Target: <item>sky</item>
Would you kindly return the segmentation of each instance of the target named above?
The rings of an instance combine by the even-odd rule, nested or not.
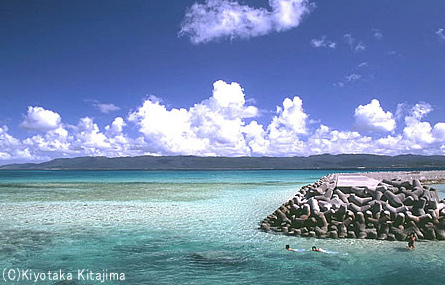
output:
[[[394,156],[401,154],[445,155],[445,16],[445,1],[395,0],[390,1],[348,0],[162,0],[94,0],[0,0],[0,164],[45,161],[56,158],[88,156],[186,155],[209,156],[305,156],[321,154],[362,153]]]

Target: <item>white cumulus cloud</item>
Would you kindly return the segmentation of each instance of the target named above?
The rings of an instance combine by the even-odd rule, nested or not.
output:
[[[243,133],[243,128],[246,123],[244,119],[256,116],[258,112],[256,107],[246,105],[243,90],[239,84],[235,83],[229,84],[218,80],[214,85],[213,95],[208,99],[193,106],[189,109],[170,109],[158,102],[154,102],[149,99],[136,111],[130,114],[129,120],[138,125],[140,131],[144,136],[148,144],[153,147],[153,151],[158,151],[159,153],[178,154],[213,155],[249,155],[249,149],[246,145]]]
[[[406,126],[403,131],[403,134],[405,138],[413,143],[413,148],[423,148],[422,145],[427,144],[434,142],[434,138],[431,132],[432,128],[430,123],[422,121],[425,116],[433,110],[430,104],[422,102],[416,104],[411,110],[410,115],[405,117],[405,122]]]
[[[23,144],[27,146],[31,150],[35,153],[46,153],[48,156],[51,153],[72,153],[70,149],[71,143],[73,138],[66,129],[61,126],[56,129],[47,131],[45,134],[41,135],[39,134],[23,140]]]
[[[197,44],[210,42],[222,38],[234,39],[235,38],[247,38],[265,35],[272,32],[278,32],[297,27],[301,22],[304,16],[310,13],[313,6],[308,0],[269,0],[269,4],[272,9],[271,11],[264,8],[256,8],[241,4],[232,0],[206,0],[203,4],[195,3],[188,9],[183,20],[179,34],[189,36],[191,42]]]
[[[20,140],[17,139],[12,136],[8,133],[8,127],[4,125],[0,127],[0,160],[9,160],[15,158],[23,158],[23,156],[18,153],[22,147]]]
[[[22,124],[21,122],[21,127],[28,130],[37,131],[46,131],[58,128],[61,122],[61,118],[59,114],[50,110],[47,110],[41,107],[35,106],[35,107],[29,105],[27,114],[24,118]]]
[[[393,132],[396,127],[396,122],[394,118],[393,119],[393,115],[390,111],[385,112],[377,99],[373,99],[370,103],[366,105],[362,105],[358,106],[355,110],[355,123],[357,128],[361,130],[370,131],[374,131],[381,132],[379,131],[388,132]]]
[[[268,128],[271,132],[284,133],[290,133],[294,135],[305,134],[307,131],[306,124],[308,116],[304,111],[302,106],[303,104],[302,100],[296,95],[292,100],[286,97],[283,103],[283,107],[277,107],[277,116],[274,117],[271,123]]]
[[[112,123],[112,124],[105,127],[106,132],[112,136],[115,136],[123,133],[123,127],[127,126],[123,118],[121,117],[116,117]]]
[[[300,138],[305,136],[308,132],[307,123],[308,116],[303,109],[303,102],[297,95],[293,99],[285,98],[282,107],[277,107],[276,114],[267,128],[267,138],[270,142],[268,151],[269,155],[278,156],[282,153],[286,152],[290,155],[304,155],[304,143]]]
[[[305,144],[306,147],[305,154],[322,154],[327,153],[331,154],[352,153],[374,153],[371,146],[372,138],[367,136],[362,136],[359,132],[351,131],[344,131],[334,130],[325,125],[320,125],[320,127],[310,136]]]
[[[350,116],[351,125],[355,124],[356,130],[336,129],[307,113],[303,107],[303,99],[298,96],[285,98],[268,121],[263,121],[265,112],[260,113],[251,97],[247,101],[245,91],[237,82],[228,83],[220,80],[213,83],[213,91],[208,98],[187,108],[167,107],[159,97],[151,96],[126,117],[116,117],[102,129],[91,117],[83,117],[75,124],[62,123],[58,114],[39,107],[30,107],[25,122],[41,132],[20,140],[10,134],[7,126],[0,126],[0,163],[15,162],[38,161],[61,157],[98,156],[172,155],[221,156],[304,156],[316,154],[363,153],[393,155],[410,153],[415,154],[445,154],[445,122],[429,123],[425,117],[434,110],[430,104],[423,102],[410,106],[406,103],[399,104],[395,112],[384,110],[377,99],[373,99],[370,103],[358,106]],[[400,123],[400,127],[396,129],[396,121]]]
[[[440,122],[436,124],[435,125],[433,129],[432,133],[434,137],[434,138],[443,143],[445,143],[445,123],[441,122]]]
[[[137,124],[141,133],[143,134],[152,151],[155,152],[170,154],[197,154],[201,150],[205,148],[199,141],[191,129],[191,122],[190,115],[186,109],[175,109],[169,110],[158,102],[154,102],[150,100],[146,100],[143,104],[137,111],[130,114],[129,119],[132,122]]]

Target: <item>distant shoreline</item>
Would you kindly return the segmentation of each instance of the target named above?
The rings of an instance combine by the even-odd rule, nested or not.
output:
[[[342,154],[338,155],[316,155],[305,157],[209,157],[187,156],[153,156],[119,157],[110,158],[106,157],[92,157],[62,158],[40,163],[9,164],[0,166],[0,170],[199,170],[313,170],[364,171],[377,171],[431,170],[445,170],[445,156],[430,156],[412,155],[384,156],[364,154]]]
[[[445,183],[445,168],[430,168],[432,169],[424,168],[379,168],[373,169],[369,168],[365,169],[359,168],[314,168],[302,169],[294,168],[296,169],[265,168],[213,168],[209,169],[201,168],[184,168],[164,169],[160,168],[158,169],[152,168],[142,169],[128,169],[118,168],[114,169],[106,168],[96,168],[92,169],[86,168],[31,168],[27,169],[11,168],[6,168],[4,169],[0,168],[0,171],[77,171],[188,171],[192,172],[197,171],[270,171],[326,171],[334,173],[344,173],[344,171],[349,171],[346,173],[359,173],[366,176],[373,177],[378,174],[382,175],[383,179],[387,179],[386,176],[391,173],[406,173],[406,174],[418,172],[444,172],[444,178],[436,179],[442,181],[439,183]],[[436,181],[433,179],[418,179],[423,182],[428,181]],[[399,178],[391,175],[389,176],[393,179]]]

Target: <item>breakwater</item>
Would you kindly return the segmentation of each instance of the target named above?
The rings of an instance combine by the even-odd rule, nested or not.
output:
[[[352,238],[406,241],[407,235],[414,233],[417,239],[438,240],[445,240],[445,200],[440,200],[436,190],[432,187],[427,186],[425,182],[443,179],[445,172],[434,173],[422,172],[409,173],[405,172],[390,172],[386,173],[330,174],[311,184],[302,187],[294,197],[279,207],[276,211],[265,218],[261,223],[260,228],[265,231],[279,232],[289,235],[323,238]]]

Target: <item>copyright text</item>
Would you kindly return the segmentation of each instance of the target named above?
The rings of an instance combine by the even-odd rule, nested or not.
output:
[[[70,281],[74,280],[81,281],[102,282],[109,281],[125,281],[126,279],[125,273],[122,272],[110,271],[106,269],[98,270],[82,269],[78,269],[75,271],[66,271],[61,269],[44,271],[36,271],[32,269],[10,268],[4,268],[2,272],[2,278],[4,282],[30,282],[37,283],[43,281]]]

